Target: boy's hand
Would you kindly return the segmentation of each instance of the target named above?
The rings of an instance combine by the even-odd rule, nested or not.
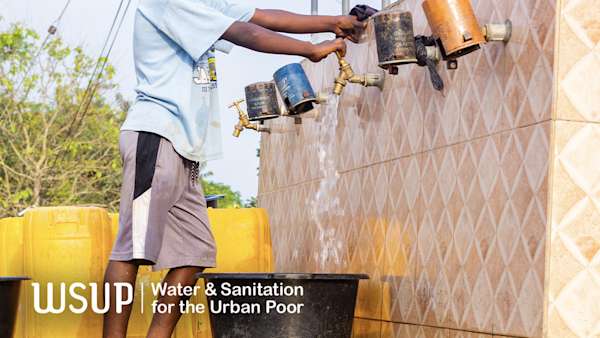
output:
[[[357,17],[352,15],[345,15],[336,17],[335,24],[332,30],[332,32],[336,34],[337,37],[342,38],[346,38],[353,42],[358,43],[358,37],[362,31],[366,28],[367,24],[368,23],[359,21]]]
[[[314,45],[312,49],[307,57],[313,62],[318,62],[325,58],[330,54],[335,52],[339,52],[341,56],[345,56],[346,52],[346,44],[343,38],[338,38],[335,40],[327,41]]]

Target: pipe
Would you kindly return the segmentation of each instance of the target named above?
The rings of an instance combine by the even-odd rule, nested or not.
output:
[[[350,0],[342,0],[342,15],[348,15],[350,12]]]
[[[311,0],[311,15],[315,16],[318,15],[319,10],[318,9],[318,0]],[[317,33],[313,33],[312,35],[311,33],[311,39],[313,42],[314,43],[318,42],[318,35]]]
[[[483,28],[483,33],[487,42],[509,42],[512,34],[512,23],[510,20],[506,20],[503,24],[494,23],[486,24]]]

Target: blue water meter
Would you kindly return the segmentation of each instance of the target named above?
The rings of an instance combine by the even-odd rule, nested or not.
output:
[[[295,115],[305,113],[313,109],[314,105],[317,101],[317,98],[305,72],[302,66],[298,63],[294,63],[285,66],[276,71],[274,75],[275,82],[281,96],[290,114]]]

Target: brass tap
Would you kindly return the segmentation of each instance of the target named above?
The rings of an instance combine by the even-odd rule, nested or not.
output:
[[[336,56],[338,57],[340,67],[340,71],[339,76],[335,78],[334,85],[333,94],[340,96],[343,90],[348,83],[352,83],[359,84],[366,87],[377,87],[381,90],[383,87],[384,79],[383,75],[379,74],[371,74],[373,73],[363,74],[359,75],[355,74],[350,64],[343,58],[339,52],[336,52]]]
[[[254,130],[258,132],[263,132],[270,133],[270,129],[261,125],[257,123],[251,123],[249,119],[248,114],[241,108],[240,104],[246,100],[241,99],[233,102],[228,108],[236,108],[239,115],[239,122],[235,125],[233,135],[235,137],[239,137],[242,131],[246,129],[250,129]]]

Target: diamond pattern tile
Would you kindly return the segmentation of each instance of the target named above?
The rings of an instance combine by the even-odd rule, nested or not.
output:
[[[382,322],[374,320],[360,319],[355,319],[353,325],[352,338],[378,338],[382,337]]]
[[[600,82],[593,75],[600,71],[600,3],[596,0],[571,0],[563,4],[559,21],[560,29],[558,57],[558,79],[559,85],[556,114],[558,119],[600,122]]]
[[[388,193],[390,209],[388,231],[386,237],[384,287],[382,319],[406,322],[418,323],[418,313],[416,300],[414,296],[416,284],[416,268],[418,232],[418,224],[420,204],[417,200],[418,195],[420,172],[420,159],[411,157],[396,162],[390,169],[389,179],[391,184]]]
[[[512,0],[508,1],[474,2],[476,11],[482,22],[499,21],[510,18],[514,25],[513,40],[508,45],[492,44],[461,59],[459,69],[451,72],[440,65],[440,71],[446,83],[446,89],[442,94],[432,89],[426,70],[413,66],[401,67],[399,76],[386,76],[386,87],[381,94],[377,89],[348,85],[341,98],[337,139],[338,149],[337,163],[340,170],[345,171],[480,137],[549,119],[552,100],[551,89],[553,74],[554,13],[552,0]],[[263,138],[263,156],[270,160],[264,163],[268,177],[261,182],[261,193],[319,178],[316,150],[320,124],[313,119],[306,119],[302,125],[295,125],[292,119],[286,118],[267,122],[276,132]],[[370,26],[365,43],[349,45],[347,60],[352,64],[356,72],[382,72],[376,65],[377,56],[373,30]],[[320,64],[304,63],[309,79],[317,91],[329,91],[337,71],[336,57],[331,56]],[[413,11],[416,32],[427,34],[429,30],[419,1],[406,1],[403,7]],[[577,93],[587,97],[587,111],[593,110],[594,88],[589,88],[588,93]],[[586,34],[594,36],[595,31],[588,18]],[[582,69],[596,66],[596,59],[589,59]],[[288,163],[284,167],[275,163]]]
[[[490,335],[478,333],[469,332],[461,331],[457,331],[451,330],[450,333],[450,338],[492,338],[492,336]]]
[[[408,324],[386,323],[384,321],[382,328],[382,337],[391,338],[448,338],[453,337],[450,330],[442,328],[437,328],[413,325]]]
[[[549,295],[549,337],[592,337],[600,334],[600,283],[600,177],[597,173],[600,163],[596,145],[600,140],[600,125],[593,123],[558,121],[556,125],[556,139],[554,153],[556,159],[553,164],[554,178],[551,222],[552,226],[551,237],[549,281],[548,291]]]
[[[581,55],[580,61],[569,63],[570,58],[557,57],[560,84],[554,84],[556,0],[471,1],[481,22],[513,20],[513,38],[509,44],[491,44],[459,60],[458,70],[438,69],[447,86],[442,94],[433,90],[426,70],[415,66],[401,67],[398,76],[386,76],[384,91],[349,84],[341,97],[335,139],[335,164],[340,176],[334,188],[340,210],[329,211],[316,223],[310,209],[324,174],[319,171],[318,144],[322,129],[321,118],[304,120],[300,126],[288,117],[267,122],[277,132],[262,137],[259,204],[270,212],[277,269],[281,271],[357,272],[370,274],[371,280],[360,284],[354,337],[489,337],[496,335],[541,338],[543,330],[548,223],[574,214],[572,209],[598,205],[599,192],[579,188],[598,179],[590,150],[578,146],[580,141],[576,137],[567,152],[573,155],[561,162],[561,170],[578,188],[567,194],[568,204],[553,205],[552,220],[548,219],[549,174],[556,164],[550,163],[553,105],[581,119],[598,116],[595,85],[581,86],[582,77],[590,78],[599,64],[596,16],[582,10],[597,0],[567,0],[559,21],[561,29],[561,53],[563,39],[576,37],[571,54]],[[581,254],[557,258],[573,264],[563,268],[567,272],[551,279],[556,291],[551,297],[553,309],[547,319],[556,318],[564,333],[573,331],[567,311],[570,297],[559,298],[560,290],[577,290],[569,285],[592,285],[598,269],[578,278],[583,262],[596,262],[600,241],[593,233],[577,236],[564,232],[555,250],[577,250]],[[349,44],[347,59],[356,72],[379,72],[372,26],[363,44]],[[318,91],[331,89],[338,68],[334,56],[319,64],[303,64],[314,87]],[[416,34],[430,34],[420,1],[407,0],[401,6],[413,13]],[[585,139],[594,137],[589,129],[578,137]],[[569,185],[551,189],[569,189]]]

